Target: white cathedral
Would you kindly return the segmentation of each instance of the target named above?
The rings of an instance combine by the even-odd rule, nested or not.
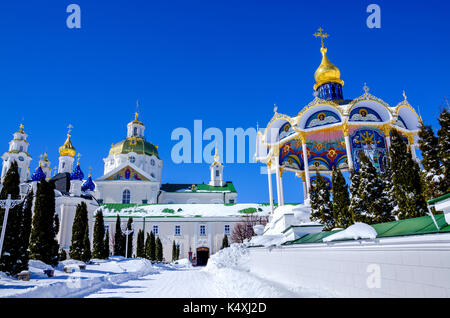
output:
[[[37,183],[43,179],[52,180],[55,185],[55,199],[56,211],[60,220],[60,230],[58,236],[59,243],[62,248],[69,249],[71,242],[71,231],[77,205],[83,201],[87,204],[90,223],[90,233],[92,238],[94,213],[100,206],[115,204],[120,207],[140,206],[154,204],[235,204],[237,199],[237,192],[232,182],[223,181],[223,166],[216,150],[214,161],[210,166],[210,173],[211,179],[209,183],[162,184],[162,173],[163,163],[158,153],[158,147],[145,139],[145,126],[140,120],[137,111],[134,120],[127,124],[127,138],[112,145],[107,157],[103,159],[104,163],[104,175],[93,181],[90,171],[86,180],[80,165],[80,154],[75,164],[76,150],[71,141],[71,125],[64,144],[59,148],[59,161],[57,170],[53,174],[46,152],[41,158],[35,171],[31,174],[29,169],[32,159],[28,152],[29,143],[22,123],[9,144],[9,150],[2,155],[3,163],[1,178],[2,183],[12,162],[17,161],[20,178],[20,186],[22,199],[32,188],[36,194]],[[230,228],[229,222],[238,222],[239,218],[224,216],[221,220]],[[224,228],[217,233],[209,233],[217,237],[216,241],[220,241],[224,234]],[[166,240],[168,245],[164,247],[168,254],[171,247],[171,241]],[[219,248],[210,246],[207,251],[213,251]],[[216,218],[204,222],[217,222]],[[186,234],[196,238],[196,233]]]

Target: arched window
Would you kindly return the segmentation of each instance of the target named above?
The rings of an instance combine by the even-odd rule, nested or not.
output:
[[[131,203],[130,202],[130,191],[128,190],[124,190],[122,196],[122,203],[127,204]]]
[[[138,131],[137,127],[134,127],[134,136],[137,136],[138,135]]]

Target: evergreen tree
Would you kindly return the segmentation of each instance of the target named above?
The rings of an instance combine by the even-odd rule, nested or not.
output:
[[[360,174],[356,170],[352,170],[350,176],[350,203],[349,210],[352,217],[353,222],[361,219],[367,208],[365,203],[360,196],[359,192],[360,178]]]
[[[450,113],[447,107],[443,109],[438,120],[440,124],[440,128],[438,132],[439,156],[442,163],[442,168],[444,177],[440,189],[441,193],[445,194],[450,192]]]
[[[117,256],[125,256],[125,236],[122,231],[121,226],[121,220],[119,215],[117,215],[116,224],[116,226],[114,238],[114,255]]]
[[[316,169],[316,182],[314,186],[311,186],[310,196],[311,202],[311,221],[318,221],[324,225],[324,230],[331,230],[334,226],[334,219],[330,197],[330,193],[327,189],[327,183]]]
[[[157,260],[156,253],[156,241],[155,236],[152,230],[150,233],[150,240],[148,252],[149,259],[152,261],[156,261]]]
[[[21,229],[19,235],[21,244],[20,245],[19,261],[17,262],[21,265],[19,267],[20,271],[28,269],[29,253],[29,248],[30,238],[32,223],[32,211],[33,199],[34,195],[32,190],[27,193],[24,201],[21,205],[21,209],[20,222],[21,220],[20,229]]]
[[[87,262],[92,258],[91,249],[89,237],[89,231],[87,226],[86,229],[84,233],[83,246],[83,252],[81,256],[81,260],[84,262]]]
[[[144,232],[140,229],[138,232],[137,238],[136,251],[136,256],[142,258],[146,257],[145,256],[145,249],[144,236]]]
[[[222,245],[221,249],[223,249],[229,247],[228,236],[225,234],[222,241]]]
[[[420,176],[420,169],[418,163],[414,161],[411,154],[408,150],[407,144],[405,142],[399,132],[394,129],[391,132],[391,146],[389,151],[389,155],[391,163],[392,173],[392,178],[396,200],[398,203],[398,209],[396,212],[397,219],[403,219],[417,217],[426,215],[427,211],[427,207],[423,192],[422,184]]]
[[[150,235],[148,232],[145,240],[145,258],[150,260],[151,259],[150,256]]]
[[[172,261],[176,261],[177,259],[176,255],[177,253],[177,247],[174,239],[172,247]]]
[[[130,258],[132,257],[133,247],[133,237],[134,233],[130,233],[128,236],[128,244],[127,251],[128,255],[125,257]],[[130,216],[127,223],[127,230],[132,230],[132,226],[133,220]]]
[[[343,175],[340,170],[334,167],[332,175],[333,202],[333,211],[335,222],[337,227],[346,228],[352,224],[353,224],[353,219],[349,209],[350,202],[348,190],[348,186]]]
[[[360,197],[365,203],[366,210],[356,218],[355,221],[371,224],[393,221],[395,220],[392,213],[388,198],[385,194],[384,189],[384,184],[378,174],[378,172],[364,152],[360,152],[360,168],[359,172],[360,178],[360,182],[358,191]]]
[[[72,229],[72,236],[71,245],[69,251],[69,255],[71,259],[78,260],[84,260],[88,254],[86,250],[87,246],[86,235],[89,242],[88,231],[88,213],[86,204],[84,201],[77,205],[73,224]],[[90,245],[89,247],[89,255],[90,253]]]
[[[176,259],[179,260],[180,254],[180,246],[181,245],[177,244],[176,249]]]
[[[104,258],[105,250],[104,252],[105,246],[104,248],[105,240],[104,242],[105,236],[105,230],[103,214],[101,208],[96,214],[94,227],[93,240],[93,250],[92,254],[93,258],[103,259]]]
[[[425,126],[422,121],[420,128],[419,134],[419,148],[421,151],[423,159],[421,163],[423,167],[422,173],[422,177],[424,188],[424,195],[426,199],[436,198],[444,194],[441,191],[443,179],[444,177],[439,156],[439,146],[438,139],[435,135],[431,126]]]
[[[52,266],[56,266],[58,262],[59,245],[56,239],[56,236],[59,230],[59,221],[58,216],[55,211],[55,201],[54,184],[52,181],[48,182],[44,179],[37,184],[37,190],[36,194],[30,239],[30,257],[41,261]]]
[[[391,215],[394,217],[398,208],[398,204],[396,200],[392,179],[392,171],[389,157],[387,157],[387,162],[385,167],[385,171],[382,173],[380,177],[383,183],[383,194],[385,197],[386,202],[388,210],[391,211]]]
[[[107,230],[106,233],[103,248],[104,246],[104,248],[102,256],[103,259],[108,259],[110,255],[110,243],[109,230]]]
[[[61,248],[58,255],[58,261],[61,261],[59,262],[63,261],[67,259],[67,255],[66,251],[62,248]]]
[[[157,237],[156,242],[156,259],[159,263],[160,262],[163,260],[163,248],[162,243],[159,237]]]
[[[10,275],[15,275],[23,270],[28,268],[28,254],[26,250],[27,247],[22,234],[23,227],[22,220],[24,213],[24,204],[23,202],[8,210],[9,212],[0,262],[0,270]],[[0,196],[3,200],[7,198],[8,194],[11,194],[11,199],[16,200],[20,199],[19,192],[20,192],[19,188],[20,180],[18,172],[18,168],[15,160],[11,165],[6,174],[2,190]],[[2,226],[5,210],[1,209],[0,230]]]

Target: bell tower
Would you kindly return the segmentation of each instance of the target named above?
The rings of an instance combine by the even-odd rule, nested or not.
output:
[[[214,162],[210,165],[211,179],[209,185],[217,187],[221,187],[225,185],[225,183],[223,180],[223,170],[224,166],[220,163],[220,158],[218,152],[217,145],[215,149]]]
[[[21,124],[19,130],[13,134],[13,139],[9,143],[9,151],[3,154],[1,158],[3,159],[3,164],[1,176],[1,180],[3,181],[6,174],[13,161],[16,161],[18,165],[18,170],[20,178],[20,182],[26,182],[29,177],[29,166],[32,159],[28,152],[27,153],[29,144],[26,139],[28,136],[24,131],[24,126],[25,125]]]

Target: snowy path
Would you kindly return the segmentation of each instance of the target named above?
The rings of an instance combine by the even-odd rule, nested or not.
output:
[[[224,269],[217,273],[211,273],[201,268],[188,268],[176,269],[165,267],[161,267],[159,273],[152,274],[111,287],[105,288],[87,296],[87,298],[113,298],[117,297],[148,298],[196,298],[253,297],[316,297],[315,293],[307,292],[295,292],[286,288],[253,276],[251,274],[235,270]]]

